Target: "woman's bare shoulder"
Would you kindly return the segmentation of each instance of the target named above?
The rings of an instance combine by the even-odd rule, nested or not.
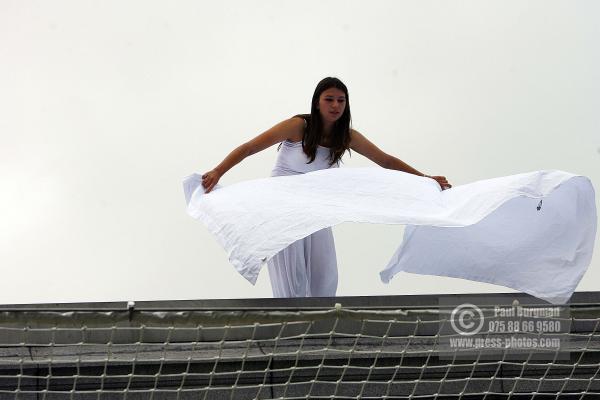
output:
[[[354,141],[358,141],[363,138],[366,138],[361,133],[356,130],[352,128],[350,128],[350,143],[352,143]]]
[[[294,116],[285,121],[284,122],[289,129],[290,133],[288,140],[295,142],[302,141],[304,133],[306,127],[306,123],[305,119],[300,116]]]

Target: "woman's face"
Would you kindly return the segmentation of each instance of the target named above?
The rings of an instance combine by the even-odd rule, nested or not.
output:
[[[332,123],[338,120],[344,112],[346,105],[346,98],[345,94],[342,90],[335,88],[329,88],[322,92],[319,98],[319,104],[318,108],[321,116],[324,123]]]

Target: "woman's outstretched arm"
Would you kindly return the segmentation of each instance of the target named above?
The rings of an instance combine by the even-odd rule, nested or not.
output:
[[[257,153],[275,144],[288,139],[296,142],[298,137],[302,138],[304,123],[302,119],[298,118],[292,118],[283,121],[266,131],[249,141],[239,146],[229,153],[222,162],[213,169],[207,172],[202,175],[202,183],[206,193],[210,192],[218,182],[221,176],[225,174],[227,171],[247,157]]]
[[[399,159],[384,152],[371,142],[363,135],[352,128],[351,133],[351,139],[350,148],[360,154],[368,158],[377,164],[384,168],[397,170],[421,176],[428,177],[437,181],[443,190],[452,187],[444,176],[432,176],[422,173]]]

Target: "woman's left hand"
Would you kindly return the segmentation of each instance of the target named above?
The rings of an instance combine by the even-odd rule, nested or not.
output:
[[[453,186],[447,181],[446,177],[442,176],[437,176],[423,175],[426,177],[433,179],[439,184],[442,189],[443,190],[451,188]]]

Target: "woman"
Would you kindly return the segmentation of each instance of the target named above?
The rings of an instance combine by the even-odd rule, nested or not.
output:
[[[339,166],[339,162],[345,151],[351,149],[363,155],[383,167],[431,178],[437,181],[443,189],[451,187],[445,177],[425,175],[402,161],[382,151],[357,131],[351,128],[351,117],[347,87],[337,78],[328,77],[319,82],[313,95],[310,115],[297,115],[280,123],[234,150],[216,167],[202,176],[202,183],[206,192],[210,192],[224,173],[248,156],[259,152],[277,143],[281,143],[277,161],[271,176],[292,175]],[[328,297],[335,296],[337,287],[337,265],[334,243],[331,228],[326,228],[293,243],[268,261],[268,266],[274,297]]]

